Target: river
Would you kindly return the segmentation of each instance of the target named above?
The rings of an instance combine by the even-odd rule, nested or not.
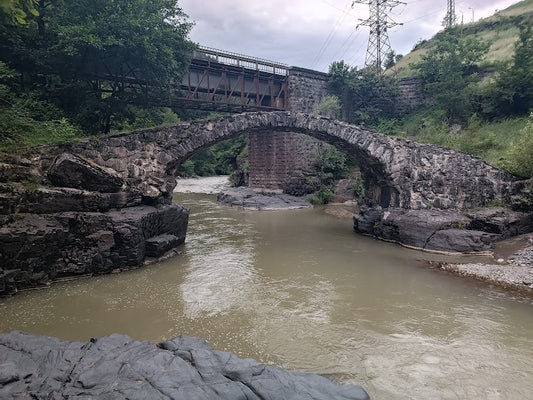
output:
[[[218,205],[213,194],[178,193],[175,200],[191,208],[188,236],[180,255],[147,267],[122,273],[53,284],[50,288],[19,293],[15,297],[0,299],[0,333],[16,329],[73,340],[82,340],[115,332],[128,334],[134,338],[158,341],[183,334],[202,337],[216,348],[287,368],[327,375],[338,381],[360,383],[374,399],[524,399],[533,397],[533,301],[429,268],[426,260],[443,258],[356,235],[351,228],[351,221],[330,216],[322,208],[278,211],[247,211]]]

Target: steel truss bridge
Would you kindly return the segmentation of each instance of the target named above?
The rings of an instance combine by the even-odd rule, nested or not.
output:
[[[288,87],[289,69],[288,65],[220,50],[200,46],[194,50],[190,65],[181,82],[174,82],[170,88],[157,88],[138,79],[132,69],[113,73],[108,67],[105,72],[88,77],[90,90],[104,97],[115,97],[127,103],[145,105],[150,104],[181,109],[198,109],[212,111],[238,112],[268,110],[288,110]]]
[[[264,110],[286,110],[288,106],[288,85],[289,69],[288,65],[220,50],[204,47],[199,47],[194,52],[192,61],[187,72],[183,78],[181,86],[181,95],[173,99],[173,106],[180,106],[184,108],[193,108],[236,112]]]

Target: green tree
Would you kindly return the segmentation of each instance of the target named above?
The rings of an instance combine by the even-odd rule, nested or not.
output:
[[[453,30],[446,30],[435,37],[435,43],[422,58],[420,62],[413,65],[421,78],[426,95],[433,99],[438,107],[443,110],[449,122],[465,122],[471,112],[468,87],[470,83],[474,82],[477,76],[477,64],[488,50],[488,45],[483,41],[470,37],[462,38]]]
[[[326,95],[321,101],[314,109],[313,111],[315,114],[325,116],[331,118],[339,118],[340,114],[341,106],[340,101],[338,97],[334,95]]]
[[[37,7],[39,15],[28,18],[28,24],[23,27],[13,24],[3,23],[0,30],[2,60],[20,73],[26,89],[39,90],[42,97],[58,105],[77,123],[90,132],[108,132],[114,125],[132,116],[127,105],[136,104],[144,106],[157,105],[160,100],[167,97],[173,82],[178,81],[186,68],[193,45],[187,38],[191,25],[186,22],[186,16],[173,0],[39,0]]]
[[[399,93],[397,83],[393,77],[381,75],[377,75],[372,71],[368,69],[359,69],[350,67],[342,61],[333,63],[330,67],[329,74],[329,91],[341,99],[342,107],[342,119],[348,122],[368,126],[376,126],[381,118],[392,118],[395,114],[395,104]]]
[[[502,71],[497,82],[497,87],[495,94],[496,109],[500,114],[507,115],[511,114],[520,115],[525,115],[533,109],[533,24],[527,24],[520,27],[520,31],[519,38],[515,46],[515,52],[511,67]]]
[[[341,104],[341,113],[340,118],[347,121],[349,117],[351,108],[351,94],[347,87],[351,72],[351,67],[343,61],[338,61],[331,64],[329,68],[328,79],[328,90],[339,99]]]
[[[37,0],[0,0],[0,11],[8,15],[12,22],[14,22],[23,25],[27,23],[27,18],[29,14],[35,16],[39,15],[39,14],[36,8]]]
[[[387,69],[392,68],[396,63],[396,54],[392,49],[388,54],[387,52],[386,58],[384,64],[384,68]]]

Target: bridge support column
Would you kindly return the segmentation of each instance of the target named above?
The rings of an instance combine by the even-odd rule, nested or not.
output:
[[[249,187],[274,190],[282,190],[292,178],[300,177],[309,173],[321,148],[325,143],[299,133],[285,132],[257,132],[249,135],[249,149],[248,153],[249,161]]]
[[[307,174],[311,170],[321,148],[327,144],[308,136],[296,133],[278,132],[262,132],[250,134],[249,139],[249,187],[273,190],[282,190],[291,179]],[[291,111],[312,113],[315,107],[327,93],[327,74],[321,72],[292,67],[289,70],[289,99],[288,104]]]

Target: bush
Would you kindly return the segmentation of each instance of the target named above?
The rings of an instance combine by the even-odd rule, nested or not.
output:
[[[317,192],[315,197],[310,198],[309,200],[311,204],[318,205],[328,204],[331,200],[332,199],[334,194],[332,190],[331,189],[327,187],[323,187]]]
[[[331,118],[339,118],[340,116],[341,106],[340,101],[338,97],[334,95],[328,95],[323,98],[319,104],[314,107],[313,113],[319,115]]]
[[[520,137],[518,141],[512,144],[510,150],[508,151],[506,159],[502,162],[502,166],[511,172],[519,176],[527,178],[533,177],[533,111],[530,115],[527,125],[522,129]]]

